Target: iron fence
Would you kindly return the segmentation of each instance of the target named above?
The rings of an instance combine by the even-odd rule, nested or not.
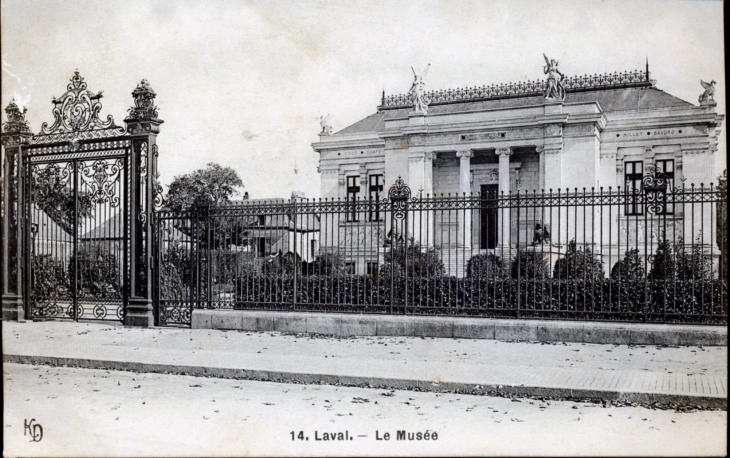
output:
[[[189,323],[192,308],[377,313],[641,322],[726,324],[727,320],[727,281],[726,277],[727,233],[717,228],[726,227],[726,194],[711,186],[673,188],[659,173],[652,173],[638,189],[601,189],[499,194],[490,187],[475,195],[414,196],[400,179],[384,200],[334,199],[247,202],[196,208],[183,215],[164,210],[156,213],[156,296],[160,323]]]

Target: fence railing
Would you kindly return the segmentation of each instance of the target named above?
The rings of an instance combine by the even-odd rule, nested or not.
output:
[[[499,195],[495,192],[462,196],[410,197],[410,190],[400,182],[385,200],[294,199],[284,203],[257,202],[196,208],[182,215],[163,210],[156,215],[156,268],[160,322],[189,324],[191,308],[315,311],[677,323],[727,323],[727,233],[718,230],[726,213],[726,196],[712,186],[671,189],[647,182],[639,193],[618,189],[552,191]]]

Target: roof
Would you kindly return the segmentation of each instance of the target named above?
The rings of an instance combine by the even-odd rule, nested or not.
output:
[[[119,239],[124,237],[124,216],[123,212],[119,212],[94,228],[81,235],[80,239]]]
[[[645,86],[613,89],[605,89],[575,92],[567,91],[565,100],[565,104],[597,102],[604,112],[637,111],[676,107],[690,107],[694,105],[654,87]],[[430,106],[428,114],[443,114],[533,106],[542,104],[544,100],[542,95],[530,95],[526,96],[475,101],[462,101]],[[410,108],[391,108],[379,111],[339,131],[333,135],[375,132],[381,132],[385,129],[384,125],[386,120],[400,118],[407,118]]]

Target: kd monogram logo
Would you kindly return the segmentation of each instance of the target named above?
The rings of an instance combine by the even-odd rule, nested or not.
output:
[[[43,437],[43,429],[41,425],[35,422],[34,418],[29,421],[24,420],[24,436],[31,435],[31,442],[40,442]]]

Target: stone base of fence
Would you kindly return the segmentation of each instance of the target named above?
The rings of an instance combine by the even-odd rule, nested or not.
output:
[[[574,342],[579,343],[637,345],[698,346],[727,346],[727,327],[713,326],[554,321],[445,317],[307,313],[291,312],[222,310],[193,310],[192,315],[192,328],[248,331],[253,332],[281,332],[330,335],[342,337],[355,336],[397,336],[484,339],[515,341]]]

